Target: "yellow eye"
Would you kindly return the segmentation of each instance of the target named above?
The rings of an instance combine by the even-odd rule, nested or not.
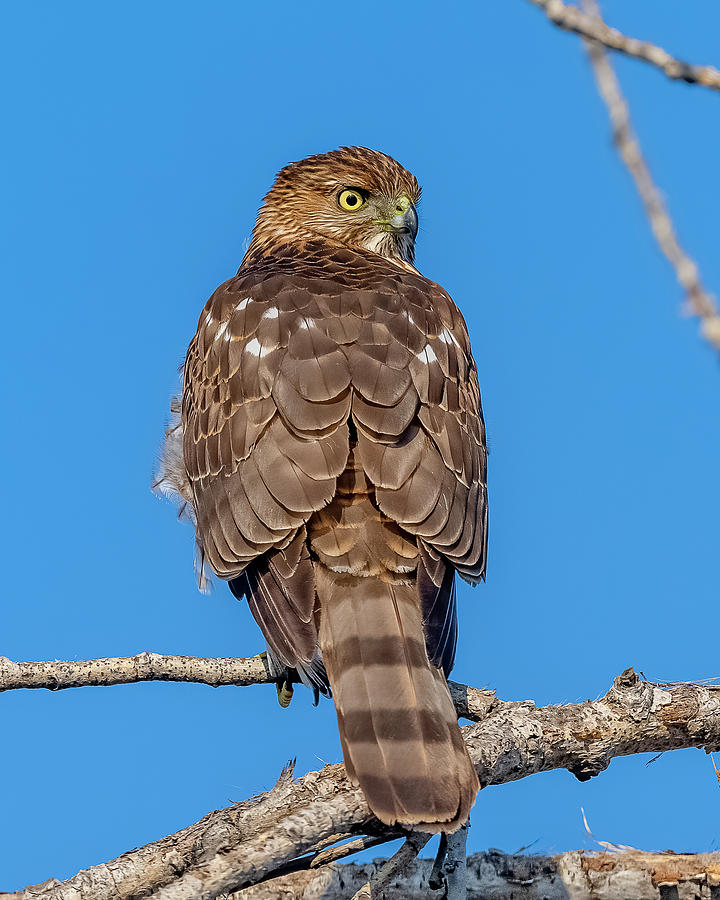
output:
[[[352,189],[344,189],[338,196],[338,205],[344,210],[353,212],[359,209],[365,205],[366,200],[359,191]]]

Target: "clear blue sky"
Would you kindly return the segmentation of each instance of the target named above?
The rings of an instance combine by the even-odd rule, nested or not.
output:
[[[191,531],[148,489],[178,368],[206,297],[238,266],[262,195],[283,163],[342,144],[360,144],[390,152],[416,173],[423,185],[418,267],[450,291],[467,316],[481,380],[490,444],[491,541],[487,584],[460,590],[461,632],[455,678],[495,688],[501,697],[560,703],[596,697],[629,665],[656,679],[692,679],[720,675],[717,647],[720,368],[681,310],[681,293],[654,244],[630,182],[611,149],[607,120],[576,38],[555,30],[527,2],[300,3],[36,2],[4,6],[0,53],[5,101],[3,247],[10,252],[4,278],[4,566],[0,653],[15,659],[78,659],[153,651],[210,656],[251,655],[263,647],[247,610],[221,585],[207,598],[194,589]],[[299,691],[289,711],[279,709],[272,686],[240,689],[155,684],[59,692],[16,692],[0,696],[0,891],[71,873],[188,825],[212,809],[271,787],[288,757],[297,756],[299,774],[340,758],[333,708]],[[718,783],[703,751],[621,759],[587,785],[560,771],[482,792],[474,811],[470,847],[555,851],[591,846],[582,827],[581,806],[598,838],[648,849],[718,849]],[[620,59],[618,66],[651,166],[709,286],[720,291],[717,221],[720,98],[706,89],[675,84],[639,63]],[[608,22],[700,63],[719,62],[720,8],[715,0],[606,2]]]

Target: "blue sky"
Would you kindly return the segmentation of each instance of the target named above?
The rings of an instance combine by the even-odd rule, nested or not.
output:
[[[494,687],[502,698],[561,703],[597,697],[627,665],[657,679],[692,679],[720,675],[716,646],[720,417],[720,369],[693,322],[681,315],[682,298],[609,141],[608,123],[577,39],[554,29],[528,3],[264,3],[38,3],[5,6],[0,51],[6,97],[3,244],[9,251],[5,277],[4,591],[0,617],[0,654],[16,659],[79,659],[151,651],[211,656],[252,655],[263,647],[247,610],[221,585],[207,598],[194,589],[191,532],[148,489],[178,368],[206,298],[239,264],[261,197],[284,162],[345,144],[361,144],[390,152],[416,173],[424,187],[417,265],[451,292],[467,317],[480,374],[490,445],[491,538],[487,583],[475,590],[461,586],[457,680]],[[72,873],[188,825],[210,810],[271,787],[287,759],[297,755],[299,774],[340,758],[333,709],[298,691],[289,711],[278,708],[272,687],[213,690],[204,686],[152,684],[60,692],[15,692],[0,696],[0,891]],[[649,849],[718,849],[718,784],[706,754],[692,751],[616,760],[602,776],[582,785],[564,771],[482,791],[473,815],[470,847],[556,851],[592,846],[582,827],[581,806],[597,838]],[[719,100],[712,92],[671,82],[641,64],[619,59],[617,66],[654,173],[709,286],[720,291],[717,231]],[[711,0],[679,5],[675,0],[607,1],[608,22],[699,63],[718,62],[719,7]]]

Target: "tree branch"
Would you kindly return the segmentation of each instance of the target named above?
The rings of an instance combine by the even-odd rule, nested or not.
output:
[[[607,48],[650,64],[664,72],[669,78],[693,84],[699,84],[715,90],[720,90],[720,70],[712,66],[698,66],[676,59],[662,48],[651,43],[626,36],[617,30],[608,26],[601,20],[588,15],[576,7],[566,4],[560,0],[527,0],[532,4],[541,9],[552,23],[564,30],[598,42]]]
[[[592,64],[598,89],[607,107],[612,124],[614,143],[634,181],[659,247],[674,269],[678,280],[685,292],[689,308],[701,321],[701,333],[716,350],[720,350],[720,314],[714,299],[703,286],[697,265],[679,245],[673,224],[661,194],[654,183],[630,119],[629,109],[610,61],[601,44],[594,40],[586,40],[585,45]],[[584,6],[591,15],[590,21],[596,25],[602,25],[596,0],[584,0]]]
[[[720,894],[720,853],[702,854],[647,853],[633,850],[624,852],[570,852],[551,857],[502,854],[498,851],[474,854],[468,858],[467,867],[473,897],[481,897],[485,900],[510,900],[521,897],[525,900],[545,900],[571,897],[575,900],[661,900],[674,888],[679,892],[673,896],[689,900],[715,900]],[[285,900],[289,897],[321,897],[325,900],[344,900],[376,871],[382,860],[376,860],[371,863],[330,866],[320,872],[305,872],[279,879],[234,895],[230,900]],[[386,888],[385,900],[423,900],[444,895],[432,892],[430,876],[433,861],[418,858]]]
[[[353,896],[351,900],[376,900],[384,894],[383,888],[387,886],[389,882],[403,875],[408,866],[415,860],[418,854],[433,835],[417,832],[409,836],[395,854],[380,867],[357,891]]]
[[[174,898],[212,898],[261,882],[297,864],[298,857],[309,854],[303,865],[310,867],[316,850],[327,847],[329,840],[345,840],[363,834],[397,836],[397,830],[387,830],[372,816],[359,789],[350,784],[342,765],[336,764],[298,778],[282,777],[273,790],[224,810],[214,811],[194,826],[84,872],[63,883],[52,881],[3,898],[24,900],[131,900],[156,890],[159,900]],[[680,684],[661,687],[642,680],[630,669],[617,678],[604,698],[575,705],[536,708],[532,702],[502,702],[479,691],[486,714],[478,723],[463,728],[463,735],[482,785],[500,784],[542,771],[565,767],[583,781],[605,769],[613,757],[643,752],[658,752],[685,747],[720,748],[720,688],[714,685]],[[474,690],[455,685],[454,696],[472,696]]]
[[[465,823],[462,827],[452,834],[447,836],[447,848],[446,859],[443,869],[443,874],[445,878],[445,895],[448,900],[466,900],[467,896],[467,840],[469,824]]]
[[[196,682],[216,687],[226,685],[242,686],[273,682],[262,655],[246,658],[208,658],[179,656],[165,656],[155,653],[144,652],[134,656],[78,661],[15,662],[0,656],[0,692],[18,689],[45,689],[54,690],[90,686],[105,686],[153,681]]]
[[[134,656],[76,661],[39,661],[15,662],[0,656],[0,692],[22,689],[41,689],[56,690],[92,686],[106,686],[154,681],[198,683],[214,687],[273,683],[263,654],[248,658],[209,658],[180,656],[167,656],[155,653],[144,652]],[[476,721],[488,713],[498,702],[493,691],[478,689],[450,681],[451,694],[460,717]]]

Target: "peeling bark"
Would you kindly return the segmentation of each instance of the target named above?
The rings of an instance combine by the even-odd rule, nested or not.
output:
[[[4,900],[133,900],[153,891],[163,900],[209,899],[250,886],[278,874],[311,867],[316,849],[327,857],[329,844],[364,834],[396,837],[399,832],[386,829],[371,814],[360,791],[349,783],[343,765],[336,764],[294,780],[286,773],[272,791],[231,807],[210,814],[194,826],[84,872],[63,883],[53,881],[6,896]],[[500,784],[542,771],[565,767],[583,781],[604,770],[614,756],[643,752],[658,752],[685,747],[703,747],[709,751],[720,748],[720,690],[717,686],[691,684],[657,685],[643,681],[630,669],[617,678],[604,698],[575,705],[537,708],[530,702],[503,702],[481,691],[455,684],[452,695],[459,697],[463,715],[478,715],[481,721],[461,729],[482,785]]]
[[[76,661],[15,662],[0,656],[0,692],[18,689],[44,689],[55,690],[88,686],[107,686],[152,681],[168,681],[204,683],[214,687],[226,685],[242,686],[272,682],[263,655],[247,658],[214,658],[167,656],[155,653],[144,652],[134,656]]]
[[[468,856],[468,900],[657,900],[674,897],[680,900],[716,900],[720,895],[720,854],[657,854],[634,851],[619,853],[589,853],[571,852],[552,857],[534,856],[512,856],[493,851]],[[329,866],[319,872],[304,872],[278,879],[233,895],[233,900],[346,900],[362,884],[370,880],[383,864],[383,859],[362,865],[348,864]],[[443,891],[432,891],[428,884],[433,860],[419,859],[407,865],[403,877],[397,877],[385,887],[385,900],[440,900]]]

